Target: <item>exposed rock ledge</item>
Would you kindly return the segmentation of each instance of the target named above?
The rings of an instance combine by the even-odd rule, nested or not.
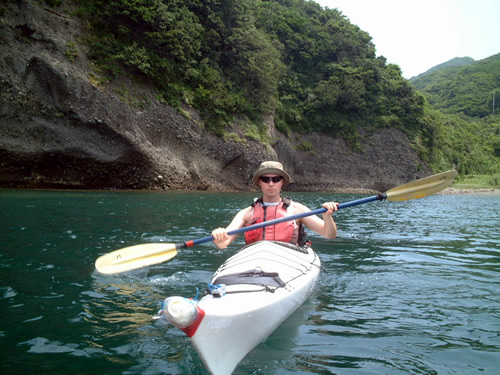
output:
[[[492,196],[500,196],[500,189],[492,188],[455,188],[449,187],[451,188],[447,188],[441,192],[441,194],[450,195],[471,195]]]
[[[359,191],[382,191],[406,182],[431,174],[412,149],[408,137],[394,129],[383,129],[361,140],[362,152],[355,152],[342,140],[318,134],[287,138],[270,128],[274,141],[270,144],[263,144],[249,140],[245,142],[226,141],[204,131],[194,112],[191,121],[157,99],[147,85],[124,81],[102,86],[93,85],[91,69],[83,51],[79,49],[75,61],[68,58],[68,48],[73,50],[84,33],[80,20],[59,9],[55,12],[34,1],[7,2],[5,15],[0,21],[0,187],[106,189],[138,189],[245,190],[251,188],[251,176],[262,160],[280,160],[296,182],[290,185],[290,190],[325,191],[343,191],[355,189]],[[298,151],[294,143],[311,143],[313,152]],[[140,108],[130,103],[133,98],[140,98],[143,104]]]

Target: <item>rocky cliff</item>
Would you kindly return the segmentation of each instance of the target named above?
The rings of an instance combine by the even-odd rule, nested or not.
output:
[[[251,176],[262,160],[280,160],[296,181],[290,185],[290,190],[309,190],[341,191],[347,189],[383,190],[431,173],[412,150],[409,139],[396,129],[386,129],[364,137],[361,142],[362,153],[354,151],[343,140],[320,134],[287,137],[275,131],[271,119],[268,124],[272,142],[265,144],[250,140],[225,140],[205,131],[195,112],[185,107],[190,116],[183,115],[156,98],[152,86],[132,78],[122,78],[109,83],[97,83],[95,69],[87,59],[84,48],[85,24],[66,7],[50,8],[37,1],[17,1],[4,4],[0,23],[0,187],[33,188],[126,189],[245,190],[251,188]],[[309,144],[308,151],[300,151],[296,144]]]

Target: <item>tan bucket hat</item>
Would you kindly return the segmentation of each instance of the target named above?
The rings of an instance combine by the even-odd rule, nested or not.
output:
[[[253,177],[253,183],[258,186],[258,181],[261,176],[268,174],[274,174],[282,176],[284,178],[284,182],[283,187],[291,182],[293,182],[290,176],[285,172],[281,163],[274,161],[266,161],[262,162],[259,168],[255,173]]]

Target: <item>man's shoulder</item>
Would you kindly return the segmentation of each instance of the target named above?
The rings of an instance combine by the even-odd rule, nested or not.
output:
[[[252,206],[247,206],[249,207],[246,207],[242,209],[238,212],[238,215],[246,215],[251,213],[253,208]]]
[[[290,206],[294,212],[295,213],[300,213],[305,212],[310,210],[308,207],[301,203],[296,201],[292,201]]]

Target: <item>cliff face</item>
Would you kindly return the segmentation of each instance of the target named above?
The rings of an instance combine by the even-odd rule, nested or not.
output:
[[[84,24],[67,10],[47,8],[35,1],[19,1],[5,5],[5,12],[0,21],[0,187],[108,189],[146,189],[245,190],[251,188],[251,176],[262,160],[280,160],[296,181],[289,188],[295,190],[336,190],[350,188],[383,190],[431,173],[414,153],[406,136],[394,129],[386,129],[364,138],[361,144],[363,153],[355,152],[343,141],[323,135],[315,134],[300,137],[300,143],[307,142],[312,145],[311,151],[298,151],[294,145],[298,138],[294,136],[287,138],[274,131],[271,120],[269,131],[274,140],[272,144],[263,144],[250,140],[246,142],[226,141],[205,131],[192,110],[190,120],[155,98],[154,92],[146,83],[123,79],[104,85],[94,84],[93,71],[79,42],[85,35]]]

